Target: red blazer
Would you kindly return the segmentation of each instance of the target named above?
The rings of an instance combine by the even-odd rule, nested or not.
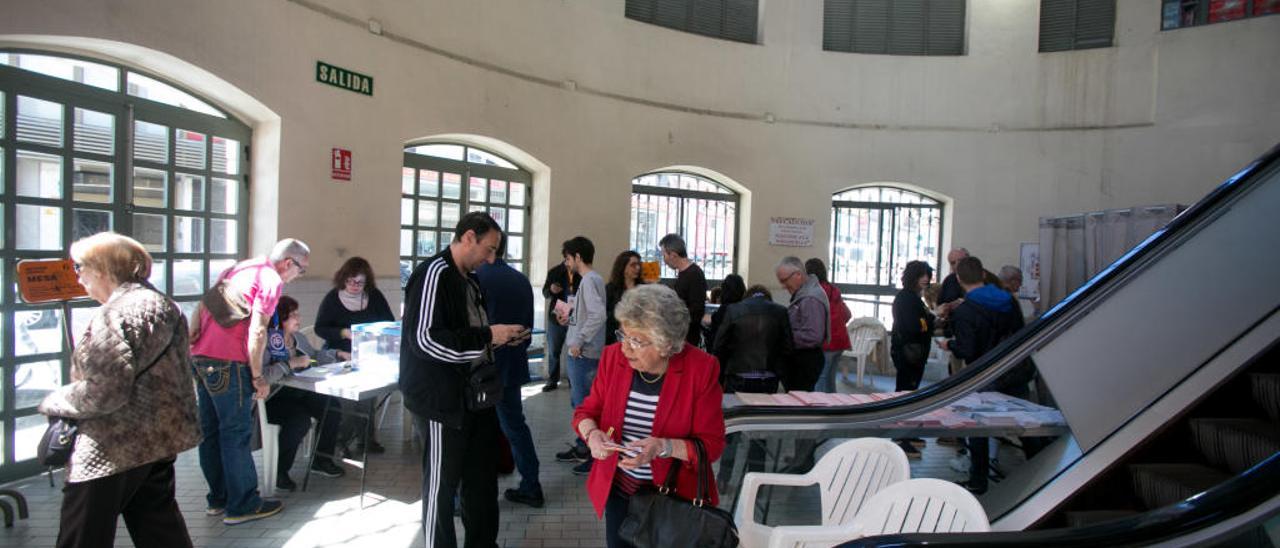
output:
[[[660,393],[653,428],[653,436],[659,438],[685,439],[687,453],[692,460],[682,465],[677,481],[677,492],[682,498],[691,499],[697,495],[697,482],[696,463],[696,453],[688,438],[699,438],[712,462],[719,458],[725,446],[725,430],[722,405],[722,392],[719,382],[719,365],[716,358],[686,343],[682,351],[672,356]],[[634,372],[622,352],[619,344],[615,343],[604,348],[590,393],[575,411],[572,424],[575,433],[579,432],[578,426],[583,419],[594,419],[605,432],[613,427],[613,441],[620,441],[625,411]],[[617,468],[618,454],[614,453],[605,459],[595,461],[587,481],[587,489],[598,516],[602,516]],[[655,458],[651,464],[655,483],[664,482],[674,458]],[[718,504],[718,495],[713,477],[710,494],[711,504]]]

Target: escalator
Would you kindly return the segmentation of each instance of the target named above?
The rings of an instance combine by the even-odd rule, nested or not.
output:
[[[735,406],[726,410],[726,432],[759,440],[818,439],[861,436],[891,423],[936,410],[983,388],[1025,359],[1032,358],[1071,431],[1025,462],[1006,471],[1007,477],[980,498],[995,531],[1072,530],[1143,516],[1194,495],[1239,482],[1242,475],[1264,466],[1280,440],[1280,421],[1252,396],[1278,374],[1274,347],[1280,338],[1280,284],[1273,280],[1280,267],[1280,229],[1272,219],[1280,208],[1280,145],[1232,177],[1039,318],[971,366],[941,382],[901,397],[855,406],[812,408]],[[741,472],[721,478],[731,496],[741,483]],[[1226,453],[1225,447],[1247,447],[1247,456]],[[1127,486],[1128,491],[1115,493],[1115,485]]]

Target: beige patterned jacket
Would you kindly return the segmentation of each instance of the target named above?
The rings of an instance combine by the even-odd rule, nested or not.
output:
[[[71,381],[46,397],[38,409],[45,415],[78,418],[79,433],[67,471],[67,482],[81,482],[117,474],[145,464],[172,457],[198,444],[201,438],[193,381],[189,363],[188,330],[183,314],[176,304],[146,283],[126,283],[119,286],[91,320],[90,325],[77,344],[71,358]],[[154,361],[154,365],[135,380],[136,374]]]

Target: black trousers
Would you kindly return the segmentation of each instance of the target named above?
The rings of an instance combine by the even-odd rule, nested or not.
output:
[[[914,390],[918,389],[922,379],[927,362],[927,354],[926,360],[919,363],[912,363],[908,361],[901,347],[897,345],[892,345],[890,353],[892,361],[897,373],[896,378],[895,391]]]
[[[326,408],[330,408],[330,414],[325,418],[316,449],[317,453],[333,455],[341,417],[336,399],[316,393],[285,387],[266,402],[268,422],[282,426],[279,435],[278,474],[284,478],[294,463],[299,446],[312,426],[312,418],[320,422]],[[315,459],[319,463],[330,458],[317,455]]]
[[[787,391],[812,391],[820,376],[825,360],[821,347],[810,349],[797,349],[793,351],[790,367],[781,380]]]
[[[180,548],[193,546],[175,498],[174,458],[136,467],[127,471],[85,482],[67,483],[64,488],[57,548],[114,547],[118,516],[123,516],[134,545],[140,548]]]
[[[450,428],[442,423],[415,416],[414,420],[423,438],[423,524],[426,546],[430,548],[456,548],[457,540],[454,525],[454,496],[461,486],[462,521],[465,531],[465,548],[495,548],[499,519],[497,480],[497,456],[499,427],[496,410],[465,413],[462,428]]]
[[[621,524],[627,516],[629,507],[630,496],[616,487],[612,487],[606,502],[604,515],[606,524],[606,548],[632,548],[631,544],[621,540],[619,533]]]

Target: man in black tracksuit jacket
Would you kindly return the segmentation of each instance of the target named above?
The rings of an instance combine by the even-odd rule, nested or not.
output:
[[[453,523],[453,498],[460,484],[467,547],[496,546],[498,520],[496,464],[499,426],[495,408],[468,411],[465,393],[468,378],[473,369],[492,361],[492,347],[507,344],[527,335],[525,325],[488,325],[479,285],[472,271],[484,263],[493,261],[502,236],[499,226],[485,212],[472,212],[459,221],[451,246],[416,267],[407,284],[402,331],[399,386],[423,440],[423,524],[426,546],[452,548],[457,544]]]

